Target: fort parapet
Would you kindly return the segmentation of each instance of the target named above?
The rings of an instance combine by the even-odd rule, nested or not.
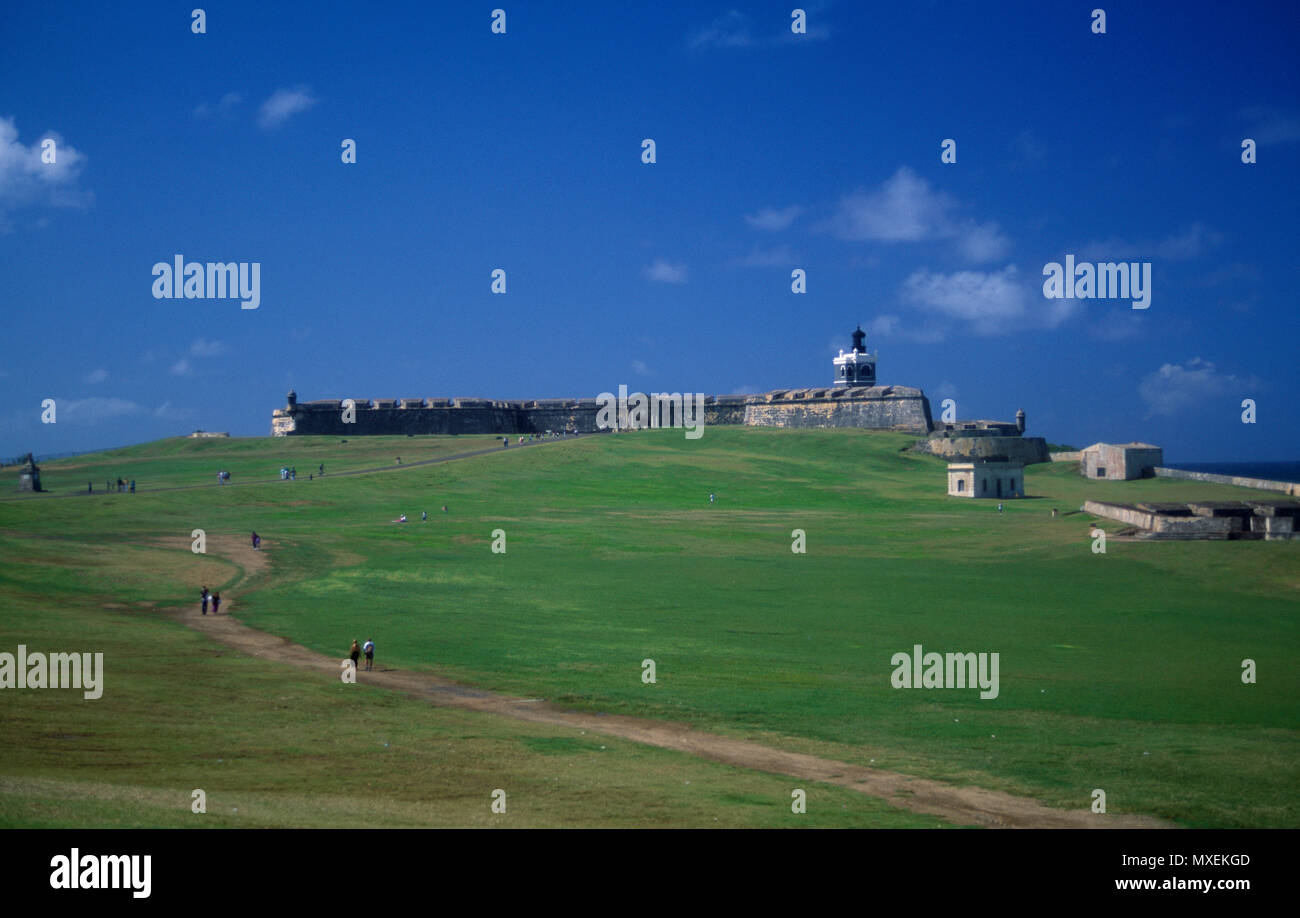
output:
[[[1006,460],[1031,464],[1051,461],[1046,439],[1038,437],[1024,437],[1025,417],[1023,410],[1018,410],[1015,423],[986,420],[938,422],[927,439],[917,444],[915,450],[952,461],[966,462]]]
[[[1009,458],[1027,463],[1049,461],[1045,440],[1022,437],[1025,427],[1024,411],[1018,411],[1015,422],[980,421],[934,424],[928,399],[919,388],[877,384],[877,354],[865,349],[866,334],[860,327],[852,333],[853,347],[832,360],[832,382],[829,386],[772,390],[766,393],[707,396],[703,402],[703,426],[737,425],[784,428],[857,428],[903,432],[927,438],[918,448],[949,459]],[[344,400],[322,400],[299,403],[291,390],[286,406],[273,412],[272,435],[375,435],[536,434],[550,431],[597,432],[603,405],[596,398],[508,400],[415,397],[394,399],[352,398],[345,410]],[[681,398],[665,398],[670,408],[682,409]],[[680,419],[662,418],[662,426],[682,426]]]
[[[1099,501],[1085,501],[1082,510],[1095,516],[1112,519],[1135,528],[1138,539],[1247,539],[1288,540],[1300,538],[1300,529],[1295,525],[1300,516],[1300,502],[1278,499],[1239,501],[1206,501],[1189,503],[1167,502],[1147,502],[1130,505]]]
[[[354,398],[346,421],[343,400],[333,399],[298,402],[295,392],[290,392],[286,406],[273,412],[271,435],[377,435],[534,434],[549,431],[597,432],[598,403],[596,399],[555,399],[495,400],[475,398],[421,398],[382,399]],[[755,395],[723,395],[704,398],[704,426],[731,425],[804,428],[853,427],[901,431],[924,436],[932,429],[929,401],[919,389],[897,386],[787,389]]]

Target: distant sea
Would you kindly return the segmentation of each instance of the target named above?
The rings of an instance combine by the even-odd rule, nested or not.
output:
[[[1218,463],[1180,463],[1170,464],[1171,467],[1190,471],[1300,483],[1300,462],[1220,462]]]

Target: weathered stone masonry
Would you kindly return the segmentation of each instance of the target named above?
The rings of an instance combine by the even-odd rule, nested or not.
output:
[[[492,400],[465,398],[407,398],[390,400],[355,398],[355,422],[345,424],[342,400],[322,400],[300,403],[291,391],[285,408],[273,412],[272,435],[339,435],[522,434],[564,430],[596,432],[597,399]],[[758,395],[709,396],[705,398],[704,426],[735,425],[805,428],[855,427],[903,431],[925,436],[932,428],[929,401],[919,389],[896,386],[850,387],[780,390]]]
[[[739,425],[803,429],[851,427],[902,432],[930,438],[919,448],[943,457],[973,459],[1000,457],[1029,463],[1048,461],[1045,440],[1024,437],[1024,412],[1018,412],[1015,424],[991,421],[934,424],[928,399],[919,388],[876,384],[877,355],[866,350],[864,333],[860,327],[852,334],[853,348],[832,360],[833,380],[830,386],[777,390],[761,394],[709,396],[704,399],[704,426]],[[273,412],[272,435],[373,435],[532,434],[554,431],[597,432],[598,399],[497,400],[457,398],[354,399],[354,420],[345,424],[342,399],[299,403],[291,390],[286,407]],[[679,418],[664,418],[663,426],[683,426]]]

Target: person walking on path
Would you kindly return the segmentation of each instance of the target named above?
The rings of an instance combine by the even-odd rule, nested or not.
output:
[[[201,592],[201,614],[206,615],[208,610],[209,597],[210,595],[206,586],[203,586]]]
[[[217,592],[212,595],[212,607],[214,615],[218,614],[221,601],[221,597]]]
[[[254,550],[260,550],[260,536],[254,531],[251,536],[252,546]]]
[[[351,646],[349,655],[353,665],[353,669],[355,670],[360,656],[360,647],[357,640],[354,639]]]
[[[134,479],[131,479],[129,489],[130,493],[134,494],[136,490],[136,483]]]
[[[366,670],[368,671],[372,670],[375,645],[372,640],[368,638],[363,647],[363,651],[366,659]]]

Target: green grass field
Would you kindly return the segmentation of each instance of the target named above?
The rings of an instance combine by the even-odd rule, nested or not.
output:
[[[1156,815],[1189,826],[1298,826],[1300,542],[1109,542],[1106,555],[1092,553],[1083,500],[1232,499],[1259,493],[1177,480],[1085,482],[1071,463],[1029,467],[1026,500],[997,503],[947,498],[943,461],[903,451],[912,438],[878,432],[710,428],[699,441],[672,430],[594,437],[396,471],[304,481],[321,461],[333,473],[490,447],[492,438],[327,438],[171,440],[46,464],[42,478],[55,493],[0,501],[0,649],[105,650],[108,688],[99,702],[57,691],[0,692],[0,715],[11,741],[0,767],[0,821],[7,825],[192,825],[190,789],[209,792],[208,825],[935,825],[937,821],[831,785],[810,789],[808,815],[790,814],[791,779],[723,766],[627,742],[441,708],[375,688],[334,686],[283,666],[233,654],[158,612],[193,600],[201,582],[224,590],[244,622],[341,658],[353,638],[374,638],[381,663],[434,672],[475,686],[555,701],[573,709],[656,717],[849,762],[1032,797],[1060,809],[1087,809],[1094,787],[1106,790],[1108,812]],[[1000,697],[981,701],[976,690],[892,689],[890,657],[917,644],[936,651],[1000,653]],[[231,562],[187,550],[193,529],[262,537],[272,568],[254,585]],[[138,479],[140,494],[71,495],[117,476]],[[487,797],[498,786],[511,793],[508,815],[491,817]],[[1245,658],[1257,661],[1258,684],[1241,683]],[[806,554],[791,553],[792,529],[806,532]],[[280,464],[297,464],[299,481],[278,481]],[[656,661],[657,684],[640,680],[645,658]],[[217,487],[216,469],[230,468],[236,487]],[[493,530],[505,531],[506,553],[492,552]]]

